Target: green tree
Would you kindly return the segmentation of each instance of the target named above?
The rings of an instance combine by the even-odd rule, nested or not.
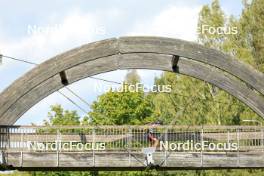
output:
[[[154,120],[151,115],[152,115],[152,109],[153,105],[152,104],[151,97],[145,94],[143,90],[140,87],[139,89],[135,88],[140,82],[140,78],[136,72],[133,70],[126,75],[126,79],[124,83],[120,88],[119,91],[110,89],[110,91],[103,94],[98,97],[97,101],[94,101],[91,107],[91,112],[89,113],[89,117],[92,121],[92,124],[111,125],[133,124],[134,125],[145,123],[148,123]]]
[[[264,2],[261,0],[254,0],[250,1],[244,1],[244,8],[241,16],[238,20],[233,17],[230,17],[228,26],[236,26],[238,29],[238,35],[228,35],[224,45],[225,45],[224,49],[231,54],[250,64],[259,70],[263,72],[264,70],[264,46],[263,42],[264,36],[264,16],[263,12],[264,6]]]
[[[134,85],[138,83],[140,83],[140,76],[138,74],[136,69],[131,69],[133,70],[129,70],[127,74],[126,73],[125,81],[127,84],[131,84]]]
[[[198,25],[198,33],[199,33],[198,37],[198,41],[204,45],[208,47],[211,47],[217,49],[221,49],[223,45],[223,43],[226,37],[224,34],[213,33],[208,30],[203,30],[203,28],[208,27],[206,28],[210,27],[216,29],[216,28],[225,26],[225,17],[224,13],[221,8],[219,2],[219,0],[213,0],[211,6],[207,5],[203,6],[203,7],[199,14]]]
[[[48,126],[63,125],[80,125],[80,117],[77,113],[77,111],[74,111],[64,110],[61,105],[55,105],[51,106],[51,112],[48,112],[48,120],[44,121],[44,124]]]
[[[149,118],[152,114],[151,103],[150,99],[143,94],[145,93],[141,91],[139,92],[133,92],[129,91],[123,92],[118,92],[110,90],[110,91],[100,96],[97,101],[92,104],[91,109],[91,113],[90,111],[89,116],[92,120],[92,124],[114,125],[131,124],[137,125],[135,124],[140,124]]]
[[[212,125],[239,125],[242,119],[250,117],[252,118],[256,118],[259,116],[256,114],[245,105],[230,95],[225,92],[220,90],[216,92],[212,86],[205,82],[186,76],[180,75],[176,75],[175,73],[165,72],[158,78],[156,78],[155,84],[160,85],[172,85],[172,92],[168,93],[157,93],[152,95],[153,102],[154,106],[154,111],[153,115],[160,120],[165,124],[190,125],[199,125],[203,124]]]
[[[244,18],[248,19],[247,23],[249,27],[248,26],[249,30],[248,37],[250,44],[256,65],[257,65],[258,69],[264,72],[264,42],[263,44],[264,36],[264,4],[263,0],[253,0],[251,4],[250,5],[246,5],[244,12],[243,11],[243,16],[241,20]]]

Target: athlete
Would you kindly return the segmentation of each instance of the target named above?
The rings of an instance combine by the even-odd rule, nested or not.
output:
[[[155,137],[153,128],[150,128],[147,133],[147,138],[151,145],[151,147],[153,147],[157,148],[159,144],[159,139],[156,137]]]

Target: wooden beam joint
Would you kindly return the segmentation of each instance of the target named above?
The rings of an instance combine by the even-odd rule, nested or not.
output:
[[[67,86],[69,84],[66,73],[64,72],[66,71],[62,71],[58,74],[60,74],[61,82],[64,86]]]
[[[173,55],[172,60],[172,68],[173,72],[178,73],[179,73],[178,60],[179,62],[179,56],[175,55]]]

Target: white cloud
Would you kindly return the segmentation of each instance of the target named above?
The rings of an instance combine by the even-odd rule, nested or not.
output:
[[[192,41],[196,40],[196,28],[198,20],[198,15],[200,8],[199,6],[195,7],[172,6],[171,6],[166,9],[162,11],[162,12],[151,19],[148,19],[148,21],[141,21],[133,28],[131,32],[128,33],[128,35],[149,35],[169,37]]]
[[[19,57],[35,59],[34,62],[41,62],[46,59],[54,55],[82,44],[91,42],[91,41],[95,40],[96,36],[103,34],[104,27],[98,25],[98,17],[92,14],[86,13],[86,14],[79,12],[74,12],[64,18],[64,20],[56,24],[50,24],[41,26],[33,24],[29,24],[27,30],[28,34],[21,38],[14,41],[8,41],[6,40],[1,42],[0,45],[3,53],[11,54]],[[35,30],[35,32],[31,31]]]
[[[98,36],[103,35],[104,31],[104,26],[100,26],[100,15],[85,13],[75,10],[70,13],[62,20],[54,24],[54,20],[49,24],[40,26],[33,24],[28,24],[38,30],[33,34],[27,34],[22,37],[16,37],[15,40],[7,36],[0,29],[0,53],[6,55],[11,56],[16,58],[28,60],[36,63],[40,63],[56,55],[65,51],[79,46],[90,42],[96,40]],[[33,67],[19,62],[14,61],[7,59],[3,59],[3,65],[0,66],[0,75],[9,75],[1,78],[0,87],[0,91],[7,87],[10,84]],[[47,31],[38,29],[47,29],[52,27],[54,30]],[[112,12],[107,12],[116,14],[116,11]]]

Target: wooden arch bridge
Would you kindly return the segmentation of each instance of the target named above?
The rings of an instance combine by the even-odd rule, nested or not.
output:
[[[126,162],[122,162],[117,165],[112,164],[98,165],[81,164],[75,165],[73,161],[68,158],[67,162],[73,165],[62,165],[62,161],[59,159],[62,155],[60,151],[55,151],[56,155],[49,154],[42,151],[34,151],[29,154],[32,159],[29,164],[25,164],[25,160],[27,155],[23,153],[26,136],[32,136],[32,134],[40,135],[41,143],[46,145],[40,129],[36,130],[31,133],[23,132],[12,132],[12,130],[19,130],[25,128],[12,126],[22,115],[41,100],[56,91],[72,83],[90,76],[119,69],[147,69],[169,71],[190,76],[210,83],[224,90],[244,103],[262,117],[264,118],[264,74],[257,71],[251,67],[217,50],[206,48],[198,44],[181,40],[158,37],[120,37],[87,44],[56,56],[39,65],[14,82],[0,94],[0,115],[1,135],[1,151],[2,149],[1,162],[4,165],[11,165],[15,168],[21,169],[32,168],[30,169],[45,168],[90,168],[90,169],[98,167],[107,168],[125,168],[136,169],[146,167],[140,166],[130,161],[128,166]],[[195,160],[195,158],[200,158],[200,164],[190,164],[177,160],[178,156],[175,157],[178,163],[169,164],[160,168],[176,168],[184,166],[187,168],[197,168],[202,167],[206,168],[221,167],[264,167],[263,153],[263,128],[254,131],[256,137],[248,139],[250,141],[255,140],[253,150],[238,148],[237,152],[225,152],[225,157],[230,157],[235,160],[230,160],[220,159],[227,162],[222,163],[218,160],[205,164],[206,160],[202,159],[206,151],[200,151],[201,154],[194,154],[186,155],[185,160]],[[19,135],[21,137],[19,145],[17,152],[21,154],[11,155],[13,143],[18,141]],[[85,160],[90,153],[85,152],[81,154],[72,154],[72,156],[79,159],[74,161]],[[236,128],[237,132],[232,132],[231,136],[238,136],[237,142],[240,142],[240,138],[245,133],[239,133],[245,129]],[[43,161],[50,161],[46,158],[53,158],[57,158],[57,165],[50,166]],[[92,149],[93,161],[96,164],[95,153]],[[109,154],[104,155],[111,158],[119,154]],[[244,135],[251,136],[252,134],[249,129]],[[221,158],[222,155],[215,154],[213,158]],[[160,151],[161,155],[166,156],[166,152]],[[201,131],[198,138],[203,139]],[[115,137],[113,141],[121,141]],[[116,160],[122,161],[123,156]],[[92,136],[86,136],[84,132],[84,137],[90,138]],[[65,153],[65,158],[71,154]],[[46,164],[40,165],[41,161]],[[174,135],[180,134],[176,131]],[[189,132],[186,137],[190,137]],[[184,137],[184,142],[188,139]],[[251,155],[251,151],[256,153]],[[213,133],[217,136],[219,133]],[[130,152],[129,159],[132,156]],[[27,127],[34,129],[34,127]]]

